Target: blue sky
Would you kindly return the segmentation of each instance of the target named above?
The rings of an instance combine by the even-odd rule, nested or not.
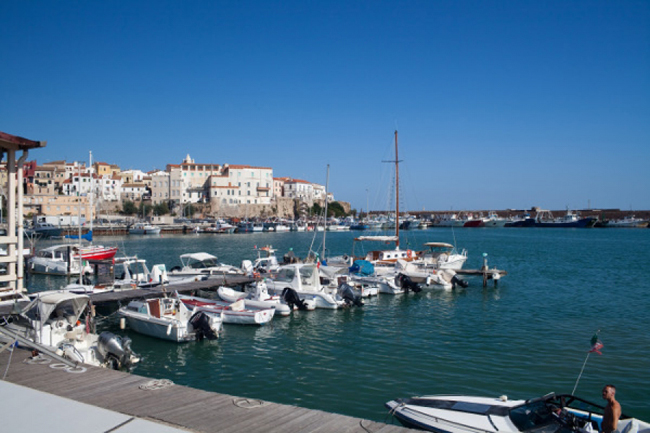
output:
[[[146,171],[179,162],[189,153],[196,162],[242,164],[273,167],[275,176],[289,176],[323,184],[330,164],[329,188],[338,200],[349,201],[355,209],[390,209],[391,164],[383,162],[394,158],[393,131],[399,129],[401,209],[418,210],[540,208],[599,208],[650,209],[650,1],[184,1],[7,1],[0,2],[0,54],[5,61],[0,76],[0,131],[48,143],[47,147],[29,154],[40,163],[55,160],[87,160],[91,150],[93,159]]]

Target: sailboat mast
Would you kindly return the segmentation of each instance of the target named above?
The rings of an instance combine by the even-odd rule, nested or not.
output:
[[[329,169],[330,167],[328,163],[327,165],[326,187],[325,194],[325,209],[324,222],[323,241],[322,260],[325,260],[326,244],[327,222],[328,200],[328,195],[329,173]]]
[[[400,242],[399,237],[399,169],[398,146],[398,132],[399,131],[395,130],[395,166],[396,188],[396,210],[395,227],[396,245],[396,249],[399,249]]]
[[[93,198],[94,192],[93,171],[92,168],[92,151],[89,151],[89,165],[90,187],[90,191],[89,195],[90,203],[90,222],[89,229],[92,237],[93,226],[94,208]],[[89,242],[92,244],[92,241]]]

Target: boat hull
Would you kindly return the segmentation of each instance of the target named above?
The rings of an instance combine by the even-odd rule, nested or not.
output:
[[[166,320],[152,318],[144,315],[128,314],[121,313],[126,317],[129,327],[138,333],[165,340],[177,342],[182,342],[194,340],[195,338],[194,334],[188,333],[187,327],[183,325],[178,321],[173,322]]]

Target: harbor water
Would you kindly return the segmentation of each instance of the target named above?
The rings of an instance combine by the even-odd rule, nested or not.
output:
[[[650,422],[650,285],[646,271],[650,262],[650,229],[540,229],[536,228],[466,229],[435,228],[402,232],[402,249],[420,249],[426,241],[448,242],[468,251],[467,269],[480,269],[486,252],[489,265],[509,272],[496,286],[483,287],[480,279],[469,280],[469,288],[450,291],[425,291],[418,294],[384,295],[365,300],[363,308],[298,312],[289,317],[277,317],[266,327],[225,326],[220,340],[175,344],[119,330],[116,315],[103,320],[102,327],[132,337],[134,349],[143,359],[133,373],[205,390],[328,411],[379,421],[391,422],[383,403],[394,398],[430,394],[464,394],[516,398],[534,398],[550,392],[571,393],[579,377],[575,394],[601,404],[600,389],[606,384],[615,384],[623,412]],[[184,235],[101,237],[94,242],[120,247],[120,253],[146,259],[149,265],[164,263],[168,269],[180,264],[179,254],[204,251],[218,256],[222,262],[239,266],[242,260],[257,258],[253,248],[272,245],[280,259],[291,247],[298,257],[305,257],[310,248],[321,252],[323,233],[288,232],[217,235]],[[356,232],[326,232],[327,255],[351,254]],[[31,291],[56,288],[66,281],[59,277],[31,276],[28,283]],[[602,355],[588,354],[591,338],[597,331],[603,344]],[[393,245],[355,245],[356,254]]]

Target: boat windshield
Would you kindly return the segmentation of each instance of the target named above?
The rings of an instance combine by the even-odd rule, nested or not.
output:
[[[190,263],[190,267],[194,269],[197,269],[213,267],[219,266],[219,262],[218,262],[216,257],[212,258],[207,258],[200,261],[197,261]]]
[[[539,400],[524,405],[513,408],[509,413],[509,417],[518,430],[523,432],[540,433],[567,433],[575,431],[568,423],[562,422],[559,408],[551,404],[545,400]]]
[[[277,274],[274,279],[277,281],[291,283],[293,280],[295,276],[295,270],[292,268],[282,268]]]

